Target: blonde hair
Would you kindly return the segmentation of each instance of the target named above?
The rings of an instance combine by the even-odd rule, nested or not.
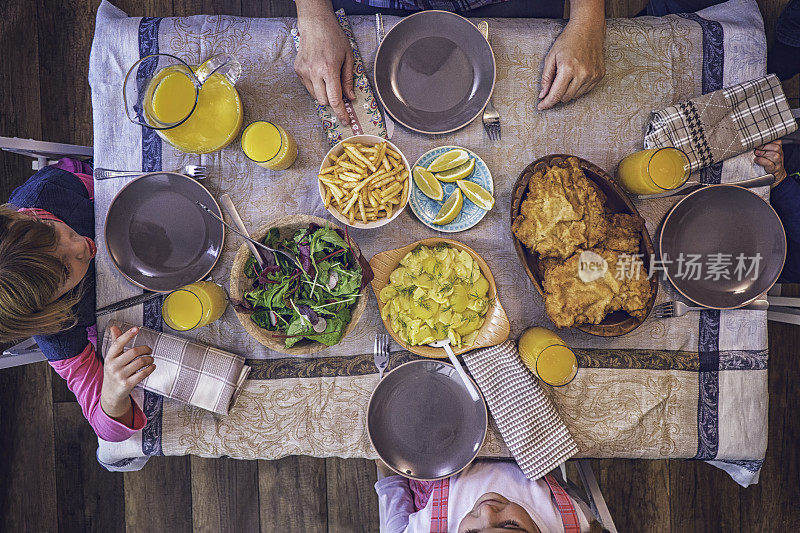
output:
[[[65,265],[54,255],[58,242],[57,234],[51,223],[16,211],[12,206],[4,205],[0,207],[0,343],[29,337],[35,335],[51,334],[68,329],[76,324],[77,319],[71,308],[80,300],[80,291],[56,300],[55,296],[66,279]]]

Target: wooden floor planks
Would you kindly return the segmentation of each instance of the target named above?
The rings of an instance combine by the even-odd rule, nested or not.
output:
[[[0,531],[263,531],[342,532],[377,531],[377,503],[373,487],[376,477],[373,461],[297,457],[255,462],[193,457],[154,457],[140,473],[112,474],[102,469],[95,460],[96,440],[72,394],[45,363],[0,371]],[[796,444],[799,440],[800,370],[796,355],[800,340],[800,327],[770,324],[770,420],[768,453],[759,485],[741,490],[725,473],[699,462],[615,460],[592,461],[599,481],[620,531],[800,531],[800,458]],[[8,0],[0,3],[0,48],[5,54],[0,66],[0,135],[27,137],[87,145],[92,143],[91,99],[87,80],[88,58],[98,0]],[[117,0],[113,3],[133,16],[166,16],[208,13],[266,17],[295,15],[292,0]],[[0,152],[0,195],[3,199],[30,175],[30,159]],[[606,0],[608,16],[627,16],[637,13],[646,3],[642,0]],[[768,38],[772,41],[774,22],[787,0],[760,0]],[[800,83],[797,78],[783,84],[793,107],[800,107]]]

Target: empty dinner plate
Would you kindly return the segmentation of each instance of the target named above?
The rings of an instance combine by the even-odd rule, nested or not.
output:
[[[734,183],[708,186],[690,194],[678,202],[667,214],[661,227],[658,241],[660,254],[669,280],[682,295],[698,305],[720,309],[741,307],[755,300],[771,288],[781,274],[786,254],[786,235],[780,219],[770,204],[750,190],[738,186]]]
[[[416,360],[401,365],[387,374],[373,392],[368,408],[367,421],[369,437],[380,458],[392,469],[409,478],[430,480],[447,477],[460,471],[474,460],[485,438],[488,421],[487,409],[482,397],[476,401],[472,400],[452,365],[436,360]]]
[[[431,10],[417,13],[404,18],[389,31],[377,50],[374,73],[376,90],[384,107],[397,122],[413,130],[430,134],[448,133],[465,126],[480,114],[491,96],[495,80],[495,60],[489,43],[469,20],[453,13]]]
[[[221,216],[220,209],[211,194],[195,180],[177,173],[159,172],[143,175],[125,186],[112,201],[107,214],[105,226],[105,241],[112,261],[122,274],[132,282],[148,290],[166,292],[205,278],[216,263],[223,245],[224,233],[222,224],[204,213],[195,202],[199,201]]]

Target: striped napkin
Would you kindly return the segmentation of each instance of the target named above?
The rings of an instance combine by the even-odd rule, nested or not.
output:
[[[146,390],[223,415],[227,414],[232,406],[250,370],[241,356],[185,340],[175,336],[140,327],[138,334],[126,345],[125,350],[144,345],[151,347],[156,367],[155,371],[138,385]],[[106,328],[103,339],[103,354],[107,353],[111,343],[111,326],[115,325],[125,332],[134,325],[111,320]]]
[[[321,121],[322,127],[332,148],[340,141],[353,135],[368,134],[387,138],[385,123],[366,73],[365,67],[349,22],[343,9],[339,9],[335,14],[343,31],[348,38],[353,49],[354,61],[354,89],[357,97],[352,101],[345,100],[345,107],[351,122],[350,127],[341,124],[330,106],[321,106],[315,100],[314,104]],[[297,28],[293,28],[291,32],[297,51],[300,45],[300,36]]]
[[[537,379],[522,363],[516,345],[509,340],[500,345],[464,354],[463,359],[484,395],[493,418],[506,445],[527,478],[537,480],[577,453],[578,447],[552,403],[543,390]]]
[[[712,165],[784,136],[796,130],[797,125],[782,89],[780,81],[774,74],[706,94],[654,113],[645,136],[645,148],[677,147],[688,155],[692,172]]]

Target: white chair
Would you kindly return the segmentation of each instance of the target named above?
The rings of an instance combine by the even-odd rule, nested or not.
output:
[[[88,158],[93,156],[93,147],[40,141],[29,139],[22,139],[14,137],[0,137],[0,150],[25,156],[32,158],[32,170],[38,170],[62,157]],[[47,360],[32,339],[28,339],[3,351],[0,357],[0,369]]]

